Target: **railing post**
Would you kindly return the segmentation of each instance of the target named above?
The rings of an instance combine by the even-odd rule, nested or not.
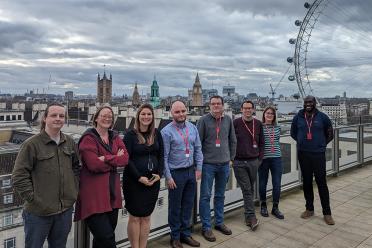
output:
[[[363,124],[359,124],[358,126],[357,135],[357,147],[358,163],[361,167],[363,165],[364,161],[364,128]]]
[[[75,223],[74,234],[74,248],[89,248],[90,244],[90,232],[87,226],[84,221],[79,221]]]
[[[334,130],[334,134],[332,154],[332,161],[333,173],[334,171],[333,176],[338,176],[339,171],[340,167],[339,160],[339,129],[337,128],[335,129]]]

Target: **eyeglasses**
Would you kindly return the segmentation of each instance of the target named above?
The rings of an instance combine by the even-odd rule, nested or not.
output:
[[[274,113],[268,112],[264,113],[267,115],[274,115]]]
[[[223,104],[220,102],[216,102],[218,103],[210,103],[210,105],[217,105],[218,106]]]
[[[109,115],[99,115],[100,118],[108,120],[112,120],[113,118],[113,116]]]

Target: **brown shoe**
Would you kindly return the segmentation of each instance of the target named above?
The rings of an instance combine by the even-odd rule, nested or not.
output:
[[[174,248],[183,248],[182,244],[181,244],[180,240],[175,240],[171,239],[170,242],[171,247]]]
[[[221,232],[222,234],[227,235],[231,235],[232,233],[231,229],[229,229],[226,225],[222,224],[222,225],[215,226],[215,229]]]
[[[180,239],[180,242],[183,243],[184,243],[192,247],[200,247],[200,243],[192,238],[190,235],[189,237],[185,237]]]
[[[212,230],[204,230],[206,231],[202,231],[202,235],[207,241],[211,242],[215,242],[216,240],[216,238],[213,233]]]
[[[301,214],[301,218],[306,219],[310,218],[310,217],[314,216],[314,211],[306,210]]]
[[[253,217],[248,221],[250,225],[249,225],[252,231],[255,231],[259,225],[259,220],[255,217]]]
[[[331,225],[335,225],[335,221],[333,219],[331,215],[324,215],[324,222],[325,220],[326,224]]]

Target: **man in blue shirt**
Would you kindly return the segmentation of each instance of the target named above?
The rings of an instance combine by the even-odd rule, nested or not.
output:
[[[303,179],[303,189],[306,202],[306,210],[301,214],[301,218],[307,219],[314,215],[314,211],[313,174],[317,184],[325,222],[329,225],[334,225],[335,223],[332,217],[331,212],[329,196],[329,192],[326,180],[326,161],[325,154],[327,145],[333,138],[333,130],[331,121],[327,115],[316,109],[316,100],[314,96],[308,96],[304,98],[304,109],[299,111],[299,113],[293,119],[291,127],[291,137],[296,140],[297,144],[298,156],[300,166]]]
[[[163,138],[164,148],[164,173],[169,191],[168,198],[168,220],[171,231],[171,239],[170,243],[172,248],[182,248],[182,242],[194,247],[199,247],[200,243],[195,240],[191,237],[191,225],[190,221],[192,212],[194,205],[194,201],[196,190],[196,180],[200,179],[202,169],[203,155],[201,149],[201,144],[197,128],[191,123],[186,121],[187,111],[184,103],[180,101],[176,101],[172,104],[171,113],[173,117],[173,121],[163,128],[161,132]]]

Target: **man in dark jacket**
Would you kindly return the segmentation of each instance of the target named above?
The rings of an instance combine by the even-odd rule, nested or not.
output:
[[[77,199],[78,191],[78,176],[80,168],[76,146],[72,138],[64,134],[60,131],[64,124],[65,118],[65,108],[59,104],[51,104],[47,108],[41,122],[41,129],[40,133],[30,138],[23,143],[16,159],[12,175],[14,189],[21,197],[24,201],[24,209],[23,214],[25,237],[25,247],[30,248],[43,247],[46,238],[48,239],[49,247],[66,247],[67,238],[71,228],[73,205]]]
[[[304,109],[299,111],[299,113],[293,119],[291,127],[291,136],[297,143],[298,158],[303,179],[303,189],[306,202],[306,210],[301,214],[301,218],[307,219],[314,215],[314,207],[313,178],[313,174],[317,184],[325,222],[329,225],[334,225],[335,223],[332,217],[331,212],[329,196],[329,192],[326,180],[326,161],[325,154],[327,145],[333,138],[333,130],[331,121],[327,115],[319,111],[316,107],[316,100],[314,96],[307,96],[304,100]]]

